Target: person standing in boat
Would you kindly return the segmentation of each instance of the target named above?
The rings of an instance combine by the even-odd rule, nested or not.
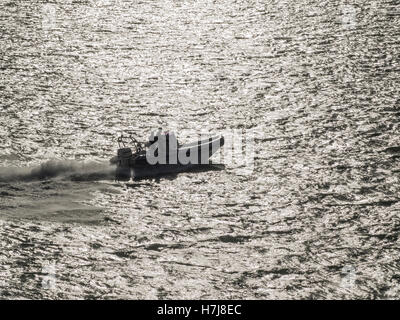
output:
[[[145,146],[148,147],[157,142],[159,138],[162,134],[162,128],[158,128],[155,134],[154,131],[152,131],[149,138],[147,144],[146,142]]]
[[[149,141],[145,144],[147,148],[148,147],[155,143],[159,140],[161,136],[164,136],[167,144],[167,150],[170,145],[173,148],[171,149],[175,149],[179,146],[178,145],[177,139],[174,132],[165,131],[163,135],[162,130],[162,128],[158,128],[157,132],[154,135],[154,132],[152,132],[149,138]]]
[[[154,157],[158,158],[159,163],[166,164],[166,163],[173,164],[177,164],[178,142],[174,132],[165,131],[163,135],[161,127],[157,131],[154,135],[154,132],[150,135],[149,140],[146,144],[146,147],[148,147],[151,154],[154,154]]]

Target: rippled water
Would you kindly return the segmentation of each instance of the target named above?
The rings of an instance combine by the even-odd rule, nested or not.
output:
[[[400,7],[397,1],[239,1],[143,1],[111,0],[28,1],[4,0],[0,1],[0,242],[0,285],[2,298],[245,298],[269,299],[332,298],[399,298],[400,165],[399,106]],[[158,126],[183,130],[220,132],[231,128],[255,132],[255,160],[252,174],[241,174],[235,166],[126,183],[115,182],[107,161],[115,152],[115,136],[125,128],[133,129],[142,140]]]

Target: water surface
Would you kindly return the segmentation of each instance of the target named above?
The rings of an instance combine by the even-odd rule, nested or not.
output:
[[[399,177],[400,171],[399,100],[400,9],[396,1],[234,1],[128,1],[124,0],[32,1],[3,0],[0,5],[0,286],[2,298],[188,299],[267,299],[400,298],[398,246],[400,226]],[[233,163],[222,170],[208,170],[127,183],[114,182],[107,160],[115,153],[115,135],[127,128],[135,130],[141,140],[159,126],[181,130],[218,132],[233,128],[255,133],[255,160],[252,174],[242,174]]]

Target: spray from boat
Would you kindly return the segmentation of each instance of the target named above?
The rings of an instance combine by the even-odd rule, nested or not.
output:
[[[49,160],[37,166],[29,167],[0,167],[0,182],[10,182],[25,181],[23,182],[51,179],[62,179],[80,181],[84,181],[113,179],[115,174],[115,169],[107,162],[84,161],[66,160]]]

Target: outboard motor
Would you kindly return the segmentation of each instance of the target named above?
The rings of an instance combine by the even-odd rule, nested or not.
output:
[[[116,179],[122,181],[129,181],[131,178],[131,170],[132,152],[131,148],[119,148],[117,152],[117,157],[118,159],[116,171]]]

